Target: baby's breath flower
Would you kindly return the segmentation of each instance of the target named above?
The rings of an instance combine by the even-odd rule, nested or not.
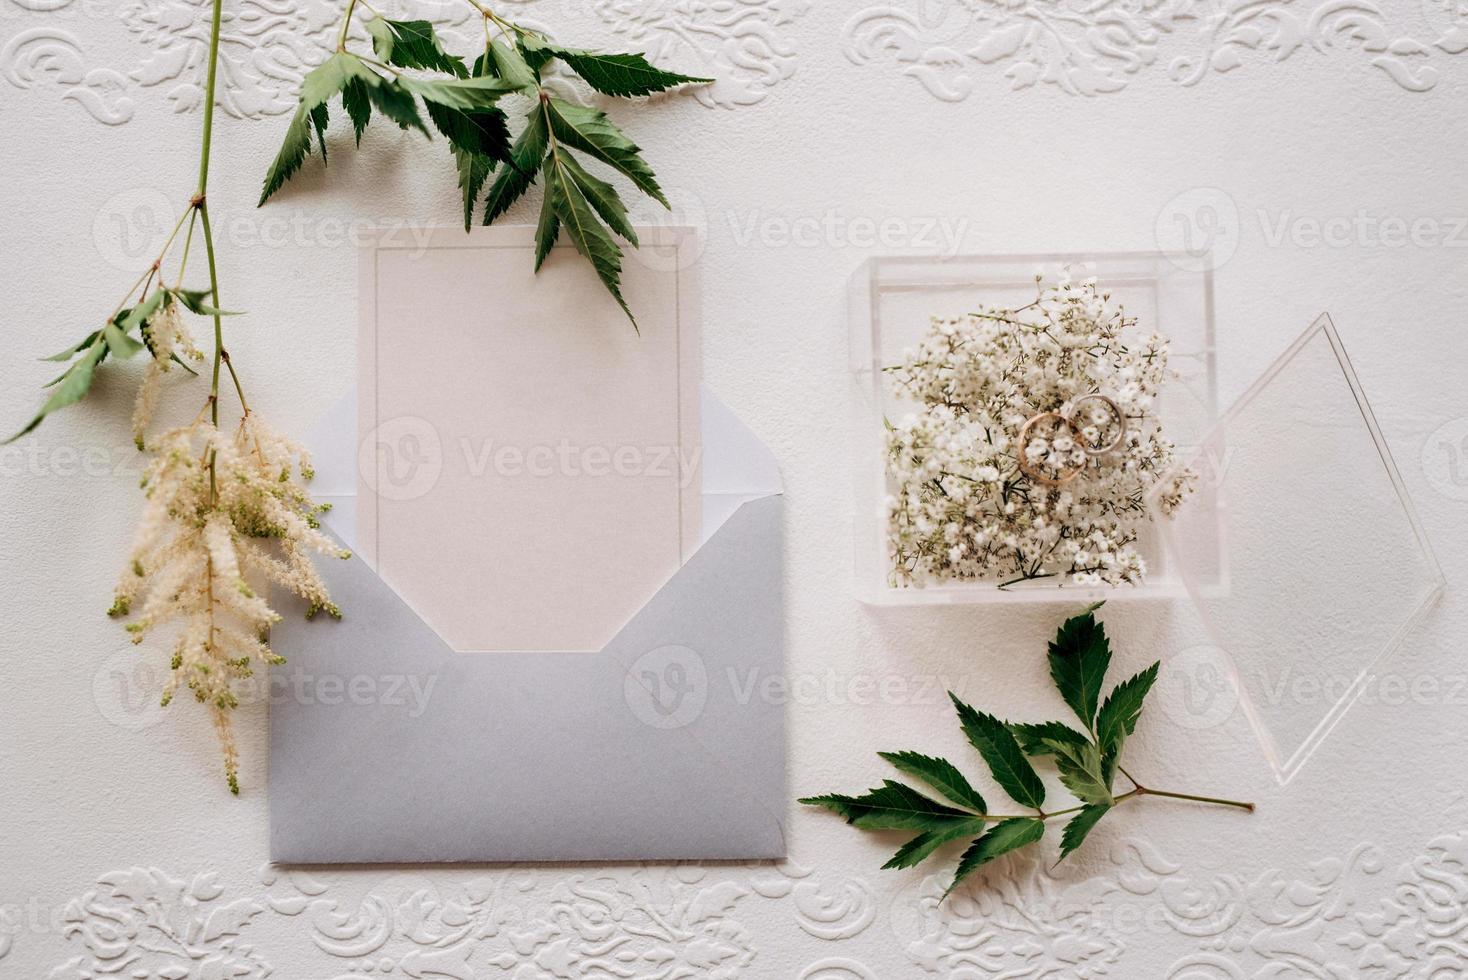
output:
[[[1134,546],[1147,514],[1142,500],[1159,485],[1160,509],[1170,515],[1192,490],[1197,478],[1191,470],[1174,468],[1175,447],[1149,412],[1167,375],[1167,342],[1154,335],[1138,341],[1129,334],[1135,324],[1092,277],[1074,283],[1067,277],[1049,288],[1037,275],[1037,301],[1019,309],[987,308],[960,318],[934,318],[930,332],[891,370],[896,394],[919,407],[887,427],[888,539],[893,585],[914,586],[954,580],[1020,580],[1054,576],[1082,585],[1140,584],[1147,568]],[[1074,404],[1096,393],[1111,398],[1126,416],[1126,436],[1110,453],[1091,455],[1116,439],[1120,422],[1103,404]],[[1028,475],[1036,468],[1080,474],[1060,486],[1045,485]],[[1022,445],[1018,437],[1028,421],[1047,412],[1070,423],[1031,427]]]

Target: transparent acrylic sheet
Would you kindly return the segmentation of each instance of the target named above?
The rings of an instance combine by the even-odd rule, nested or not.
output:
[[[865,261],[850,278],[848,302],[852,378],[855,386],[855,540],[857,589],[860,600],[872,605],[896,605],[1160,599],[1185,597],[1181,582],[1167,565],[1165,550],[1151,527],[1142,528],[1141,549],[1149,564],[1147,583],[1126,589],[1057,585],[1058,579],[1037,580],[998,590],[996,582],[935,583],[921,589],[892,587],[883,502],[890,491],[885,467],[884,418],[899,418],[916,407],[892,393],[882,370],[901,361],[905,350],[919,343],[934,316],[958,316],[984,305],[1021,306],[1035,299],[1037,270],[1053,282],[1065,270],[1077,279],[1094,275],[1138,321],[1136,334],[1160,333],[1171,341],[1169,366],[1178,374],[1163,390],[1157,409],[1169,437],[1182,446],[1196,445],[1217,419],[1211,268],[1196,257],[1154,252],[1096,252],[1013,255],[876,257]],[[1211,492],[1196,493],[1189,505],[1197,514],[1214,515]],[[1217,535],[1200,520],[1192,528],[1203,546],[1211,546]]]
[[[1188,462],[1221,499],[1222,548],[1203,547],[1195,525],[1202,517],[1184,505],[1174,521],[1159,520],[1172,562],[1196,606],[1214,649],[1200,652],[1224,665],[1266,758],[1281,783],[1288,782],[1301,768],[1443,589],[1444,580],[1379,429],[1329,317],[1322,315],[1230,409]]]

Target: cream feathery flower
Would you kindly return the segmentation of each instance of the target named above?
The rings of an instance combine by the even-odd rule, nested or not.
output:
[[[157,311],[141,326],[140,330],[150,355],[135,401],[132,417],[132,430],[135,444],[140,451],[145,448],[146,433],[155,412],[164,376],[172,369],[174,357],[186,357],[196,360],[202,359],[203,355],[196,347],[193,338],[178,309],[178,303],[170,296],[166,297]]]
[[[313,502],[299,480],[306,454],[248,412],[235,433],[225,435],[205,419],[160,435],[142,480],[146,503],[127,568],[121,576],[111,614],[125,617],[141,601],[138,617],[126,627],[137,643],[161,627],[176,626],[170,676],[161,697],[165,705],[183,688],[208,708],[221,743],[229,788],[238,793],[238,757],[230,726],[230,711],[239,704],[235,684],[253,675],[253,665],[283,663],[267,644],[265,632],[280,617],[250,583],[249,576],[286,587],[309,603],[309,615],[321,610],[340,615],[311,559],[313,552],[351,557],[319,530],[318,515],[326,508]]]

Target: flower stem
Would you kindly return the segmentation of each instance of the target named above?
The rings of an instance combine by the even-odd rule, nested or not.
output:
[[[217,80],[223,0],[212,0],[210,35],[197,191],[193,202],[198,214],[205,246],[214,316],[214,351],[209,404],[212,424],[218,428],[218,398],[221,363],[225,360],[224,354],[216,257],[207,203],[207,192]],[[216,491],[215,456],[211,453],[209,462],[211,498]]]
[[[999,584],[996,588],[1000,589],[1004,589],[1009,586],[1024,582],[1052,577],[1054,577],[1059,573],[1049,573],[1039,574],[1027,573]]]

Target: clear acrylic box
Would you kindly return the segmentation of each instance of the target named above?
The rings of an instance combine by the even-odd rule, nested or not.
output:
[[[1322,314],[1224,416],[1197,447],[1192,464],[1227,497],[1222,526],[1228,547],[1214,554],[1197,547],[1199,516],[1182,510],[1176,522],[1159,522],[1171,567],[1191,597],[1212,646],[1207,659],[1223,668],[1277,778],[1282,784],[1296,774],[1344,714],[1377,677],[1385,662],[1444,589],[1445,581],[1386,444],[1331,321]]]
[[[958,316],[983,304],[1021,306],[1034,298],[1036,271],[1053,278],[1067,266],[1075,279],[1094,275],[1138,321],[1139,332],[1155,331],[1171,339],[1170,367],[1181,375],[1166,384],[1156,408],[1171,438],[1181,447],[1197,446],[1217,418],[1211,275],[1194,256],[1175,260],[1159,253],[1079,253],[1038,255],[871,258],[858,268],[849,281],[850,370],[854,385],[856,582],[859,599],[873,605],[902,605],[1159,599],[1185,596],[1185,588],[1154,524],[1144,530],[1139,549],[1149,565],[1146,581],[1140,586],[1078,586],[1051,579],[1026,582],[1000,589],[994,581],[955,582],[908,589],[890,585],[883,504],[889,490],[884,455],[884,421],[910,410],[888,388],[882,373],[928,330],[931,316]],[[1205,478],[1183,506],[1196,555],[1211,555],[1215,573],[1222,575],[1221,537],[1217,521],[1220,503],[1214,484]]]

